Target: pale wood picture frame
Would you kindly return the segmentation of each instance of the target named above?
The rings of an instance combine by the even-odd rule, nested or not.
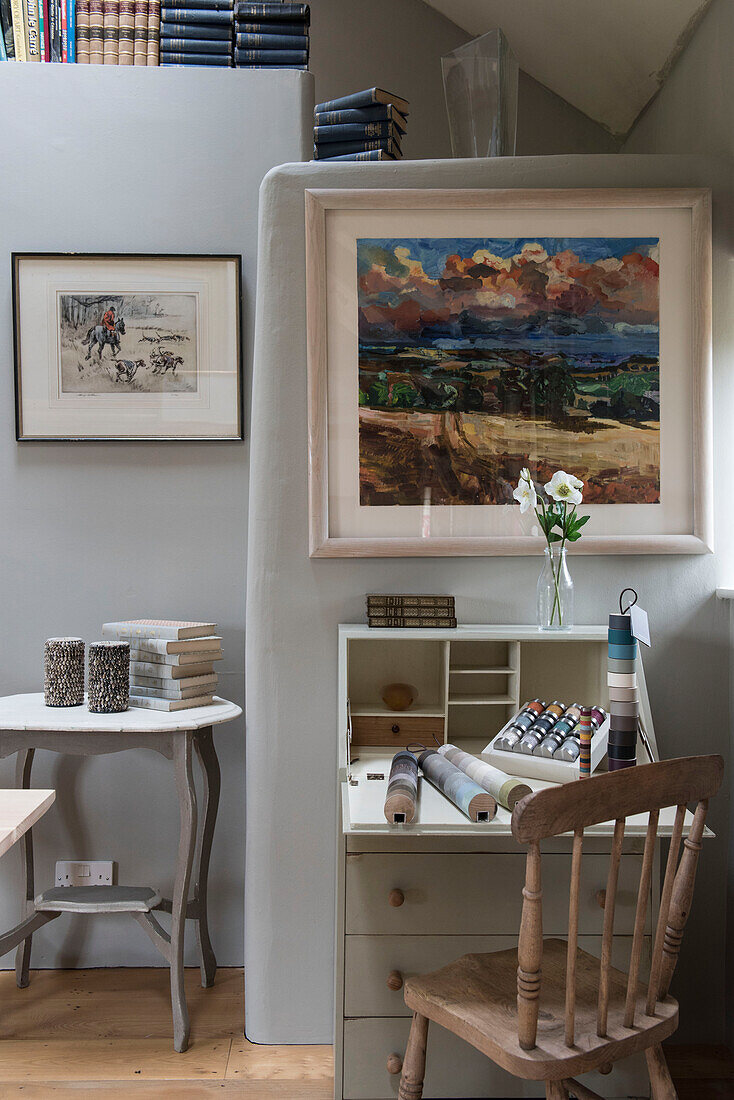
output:
[[[594,535],[592,528],[574,547],[574,554],[699,554],[713,551],[712,453],[712,297],[711,192],[700,188],[669,189],[546,189],[528,190],[312,189],[305,192],[307,301],[309,496],[309,552],[311,557],[404,557],[523,555],[539,553],[540,541],[533,536],[401,537],[336,537],[330,528],[329,506],[328,357],[327,223],[331,213],[345,211],[438,211],[486,208],[497,211],[520,207],[530,211],[552,208],[582,211],[602,207],[605,211],[646,210],[681,210],[689,212],[691,249],[690,308],[691,358],[689,366],[692,397],[690,412],[690,490],[693,494],[690,529],[685,532]]]

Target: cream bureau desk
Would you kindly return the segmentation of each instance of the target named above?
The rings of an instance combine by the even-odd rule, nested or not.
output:
[[[564,633],[544,633],[531,626],[466,626],[451,630],[390,630],[343,624],[339,629],[338,751],[339,819],[337,834],[335,1087],[336,1100],[381,1100],[396,1097],[410,1019],[401,990],[406,977],[438,968],[466,953],[501,950],[515,945],[520,923],[525,852],[511,836],[509,812],[501,807],[491,822],[473,824],[424,779],[419,780],[419,812],[411,825],[387,825],[382,808],[393,753],[412,742],[449,741],[478,754],[527,698],[607,705],[607,626],[575,627]],[[545,1096],[544,1083],[519,1081],[440,1027],[431,1030],[424,1099]],[[579,946],[599,955],[613,821],[585,832],[579,919]],[[614,965],[626,968],[630,949],[647,815],[628,819],[617,895]],[[566,936],[568,915],[569,839],[543,845],[544,935]],[[618,1063],[610,1076],[590,1075],[583,1080],[606,1097],[650,1096],[643,1055]],[[408,712],[387,711],[379,689],[394,681],[411,683],[419,694]],[[641,721],[655,759],[658,755],[641,660],[638,664]],[[659,897],[659,851],[654,866],[645,960],[649,960]],[[659,836],[671,835],[674,809],[660,813]],[[638,743],[638,762],[646,762],[645,749]],[[549,785],[528,779],[534,789]]]

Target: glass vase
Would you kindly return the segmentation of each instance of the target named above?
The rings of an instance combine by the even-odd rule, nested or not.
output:
[[[442,70],[453,158],[510,156],[515,154],[519,71],[518,64],[501,30],[495,29],[442,57]]]
[[[567,549],[556,545],[544,550],[544,565],[538,580],[536,606],[538,626],[540,630],[567,630],[573,625],[574,603],[574,588],[567,564]]]

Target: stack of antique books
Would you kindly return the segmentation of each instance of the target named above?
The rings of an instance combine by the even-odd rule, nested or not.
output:
[[[419,594],[367,594],[366,600],[369,627],[380,628],[416,628],[420,629],[443,628],[456,628],[455,596],[447,595]]]
[[[314,146],[314,159],[347,161],[354,160],[394,160],[402,157],[401,143],[407,127],[408,101],[378,88],[372,88],[319,104],[315,107]]]
[[[167,711],[176,711],[213,703],[217,684],[214,662],[222,659],[221,638],[217,634],[216,624],[185,621],[142,619],[103,624],[102,633],[104,638],[128,640],[130,644],[130,706]]]
[[[200,65],[224,67],[232,67],[233,29],[233,0],[165,0],[161,13],[160,36],[160,65]]]
[[[248,3],[241,0],[235,4],[235,32],[234,63],[237,68],[282,68],[307,69],[309,58],[309,39],[310,9],[307,3],[273,2]]]

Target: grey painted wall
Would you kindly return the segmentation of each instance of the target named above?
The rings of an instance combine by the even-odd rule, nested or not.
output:
[[[637,123],[623,148],[630,152],[719,154],[734,158],[734,71],[730,62],[734,43],[734,5],[728,0],[715,0],[658,95]],[[728,925],[726,966],[728,995],[726,1037],[729,1045],[734,1047],[734,822],[732,818],[729,835],[728,892]],[[728,505],[719,509],[719,584],[734,588],[734,518]],[[729,439],[730,412],[734,407],[734,378],[730,369],[722,379],[720,415],[722,440]],[[722,352],[726,353],[729,364],[734,350],[734,325],[722,325]],[[726,477],[730,468],[730,454],[722,454],[717,476]],[[730,728],[734,717],[734,680],[732,676],[732,705],[729,716]],[[734,776],[729,769],[730,796],[734,798]],[[731,188],[734,166],[730,163],[727,184]],[[734,647],[734,618],[732,614],[732,642]]]
[[[249,390],[256,267],[258,185],[270,166],[307,154],[313,82],[309,74],[197,70],[195,82],[187,70],[0,65],[0,248],[0,509],[3,555],[0,576],[0,693],[38,690],[42,685],[42,645],[46,636],[71,633],[96,640],[102,621],[144,614],[214,619],[221,625],[226,656],[220,667],[222,695],[244,702],[245,559],[249,444],[14,443],[10,251],[237,252],[243,256],[245,385]],[[51,886],[56,858],[112,858],[120,861],[120,881],[170,887],[179,826],[171,767],[163,758],[143,751],[89,759],[38,756],[33,783],[58,789],[57,803],[38,828],[38,886]],[[223,769],[222,806],[213,857],[211,901],[213,941],[221,963],[241,963],[244,862],[244,722],[224,726],[217,735]],[[33,960],[39,966],[147,965],[162,962],[149,941],[129,918],[63,919],[36,936]],[[0,927],[12,927],[19,915],[19,857],[14,851],[0,862]],[[1,762],[0,787],[13,784],[11,761]]]
[[[402,148],[407,159],[450,158],[451,150],[442,81],[440,58],[472,37],[420,0],[311,0],[311,67],[316,83],[317,103],[363,88],[377,85],[411,101],[408,131]],[[610,152],[616,150],[614,140],[606,131],[524,73],[520,75],[517,154]]]
[[[273,171],[263,183],[254,377],[248,575],[248,750],[246,944],[248,984],[247,1035],[256,1042],[325,1042],[332,1036],[337,623],[362,621],[364,592],[383,588],[455,592],[460,621],[506,623],[532,621],[539,562],[536,558],[312,560],[308,558],[305,304],[304,265],[304,187],[608,187],[713,186],[715,227],[715,393],[718,412],[728,369],[726,347],[731,335],[732,278],[727,235],[728,167],[703,158],[613,155],[353,166],[292,165]],[[602,622],[624,585],[634,584],[650,614],[655,643],[645,662],[658,743],[664,756],[720,750],[728,759],[728,612],[716,598],[713,556],[573,558],[578,623]],[[720,837],[706,845],[699,872],[697,895],[676,980],[676,991],[695,1011],[683,1011],[680,1040],[716,1042],[723,1038],[726,841],[729,796],[724,791],[712,807],[709,821]],[[286,258],[290,278],[281,277]]]

